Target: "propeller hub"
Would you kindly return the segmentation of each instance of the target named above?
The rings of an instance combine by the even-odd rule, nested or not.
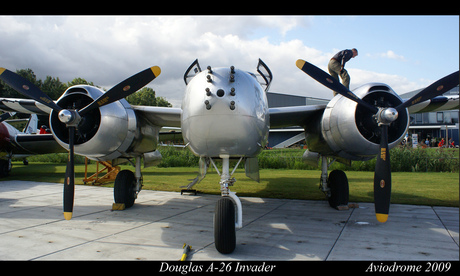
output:
[[[390,108],[381,108],[380,109],[377,114],[377,117],[379,125],[388,125],[395,121],[398,117],[398,111],[394,108]]]
[[[64,109],[59,112],[58,117],[60,121],[68,126],[77,126],[81,119],[81,118],[77,112],[65,109]]]
[[[395,121],[398,117],[398,113],[396,109],[392,108],[386,108],[382,114],[382,115],[385,119],[386,120],[391,122]]]
[[[68,110],[64,109],[59,112],[58,117],[61,122],[66,124],[70,123],[73,119],[72,113]]]
[[[68,110],[64,109],[59,112],[58,117],[61,122],[67,124],[71,122],[74,119],[73,116],[72,112]]]

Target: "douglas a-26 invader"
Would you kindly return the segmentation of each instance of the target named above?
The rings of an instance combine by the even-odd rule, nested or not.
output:
[[[328,74],[302,59],[296,62],[297,67],[324,85],[338,93],[327,105],[269,108],[266,93],[272,80],[272,73],[260,59],[257,68],[258,75],[240,70],[232,66],[202,70],[196,59],[184,74],[186,89],[181,109],[144,106],[131,106],[123,98],[135,92],[158,76],[161,72],[158,67],[149,68],[127,79],[106,92],[95,87],[83,85],[71,87],[55,102],[27,80],[8,70],[0,68],[0,78],[20,93],[35,100],[41,110],[48,108],[52,133],[57,142],[70,152],[64,186],[64,212],[66,220],[71,218],[73,209],[74,179],[74,153],[99,161],[112,160],[115,164],[130,160],[134,165],[135,171],[124,170],[119,173],[115,182],[114,193],[115,202],[131,207],[142,187],[141,159],[146,167],[155,163],[162,157],[157,150],[159,129],[163,126],[181,127],[184,139],[189,149],[200,158],[200,174],[187,186],[188,190],[204,178],[209,167],[214,165],[221,178],[219,183],[222,196],[217,202],[214,217],[215,248],[222,253],[232,253],[236,245],[236,227],[242,227],[242,208],[240,200],[230,188],[236,181],[232,176],[235,170],[230,167],[230,160],[235,159],[237,167],[244,160],[247,176],[255,180],[259,179],[257,156],[266,145],[270,127],[300,126],[304,128],[308,149],[303,156],[306,161],[317,161],[322,158],[321,186],[333,208],[348,203],[348,181],[344,172],[336,171],[327,176],[328,157],[344,162],[355,160],[368,160],[377,157],[374,182],[375,209],[377,218],[381,223],[388,219],[390,201],[391,177],[389,150],[402,141],[409,127],[409,112],[424,110],[433,103],[442,110],[459,109],[458,96],[446,97],[437,97],[459,84],[459,71],[453,73],[435,82],[410,99],[402,100],[387,84],[373,83],[364,85],[351,92]],[[216,165],[216,159],[222,159],[221,170]]]

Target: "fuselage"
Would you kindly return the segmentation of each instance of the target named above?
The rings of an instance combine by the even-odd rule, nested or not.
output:
[[[241,70],[230,68],[214,68],[202,71],[193,78],[187,85],[182,106],[181,126],[184,139],[194,154],[204,157],[218,157],[224,155],[232,157],[255,157],[267,143],[269,130],[269,109],[265,92],[254,75]]]

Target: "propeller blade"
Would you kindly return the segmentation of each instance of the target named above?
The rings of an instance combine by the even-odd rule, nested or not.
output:
[[[75,126],[70,126],[69,129],[69,158],[66,169],[64,185],[64,196],[63,200],[64,210],[64,216],[66,220],[71,220],[73,212],[74,194],[74,182],[75,178],[74,171],[74,148]]]
[[[0,79],[4,81],[14,89],[18,92],[41,103],[58,112],[62,110],[62,108],[55,104],[53,100],[47,96],[47,95],[31,82],[19,75],[9,70],[4,68],[0,68]]]
[[[399,111],[403,109],[413,105],[427,100],[443,94],[458,85],[460,81],[459,76],[459,70],[445,77],[440,79],[427,87],[411,98],[395,108]]]
[[[301,59],[296,61],[296,66],[304,72],[309,75],[314,79],[333,91],[335,91],[343,96],[352,100],[364,106],[373,112],[377,114],[378,108],[367,103],[362,100],[358,97],[352,92],[344,86],[336,79],[316,66]]]
[[[387,221],[389,212],[391,195],[391,168],[389,151],[388,142],[388,125],[381,125],[381,135],[380,150],[377,156],[374,179],[374,195],[375,209],[377,220],[382,223]]]
[[[87,113],[95,108],[111,103],[126,97],[137,91],[146,85],[161,74],[161,70],[158,66],[154,66],[140,72],[121,82],[115,86],[88,105],[79,111],[79,115],[83,116]]]

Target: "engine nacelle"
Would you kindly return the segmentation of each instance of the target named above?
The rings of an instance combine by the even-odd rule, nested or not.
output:
[[[82,119],[76,130],[75,143],[74,149],[76,154],[85,156],[91,159],[102,161],[115,159],[121,157],[129,157],[138,152],[142,153],[153,151],[157,146],[159,128],[154,127],[154,132],[151,127],[147,132],[138,127],[138,119],[134,111],[126,100],[122,99],[113,103],[95,109],[87,113]],[[105,92],[95,87],[84,85],[70,87],[58,100],[56,104],[63,108],[79,110],[88,105]],[[59,121],[57,112],[52,111],[50,115],[50,127],[54,137],[61,146],[68,149],[69,138],[68,129],[65,124]]]
[[[320,127],[323,138],[327,143],[333,155],[352,160],[368,160],[374,157],[379,152],[380,136],[380,129],[373,115],[369,110],[342,96],[335,96],[328,104],[323,114]],[[353,91],[358,97],[375,106],[382,107],[395,107],[402,103],[401,99],[389,86],[379,83],[371,83],[360,87]],[[392,148],[402,141],[409,126],[409,114],[407,110],[399,112],[398,119],[389,125],[389,147]]]

